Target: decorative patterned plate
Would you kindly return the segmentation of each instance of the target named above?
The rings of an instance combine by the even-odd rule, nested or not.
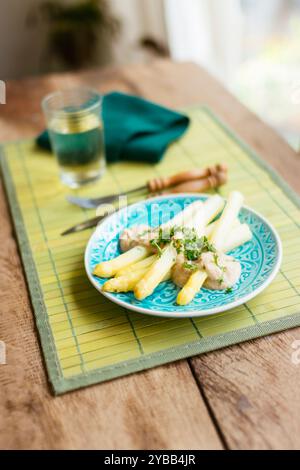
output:
[[[259,214],[247,207],[243,207],[239,217],[241,222],[247,222],[254,236],[251,241],[232,251],[231,254],[240,261],[242,268],[241,277],[230,293],[223,291],[214,291],[203,288],[191,303],[186,306],[180,306],[176,304],[178,289],[170,280],[160,284],[152,295],[142,301],[136,300],[132,292],[115,294],[102,292],[101,288],[105,281],[92,275],[95,265],[102,261],[111,259],[120,254],[118,241],[120,235],[125,228],[140,224],[150,225],[154,227],[166,222],[193,201],[206,199],[207,195],[183,194],[155,197],[122,209],[104,219],[98,226],[88,242],[85,255],[85,265],[88,276],[92,284],[104,295],[109,299],[127,309],[147,314],[168,317],[196,317],[214,314],[231,309],[248,301],[264,290],[272,281],[280,268],[282,253],[281,241],[275,229]]]

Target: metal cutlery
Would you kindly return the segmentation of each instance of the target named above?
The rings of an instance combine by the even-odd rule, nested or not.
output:
[[[89,219],[70,228],[61,233],[61,236],[65,236],[74,233],[80,232],[93,227],[98,226],[96,225],[108,215],[106,214],[104,215],[95,217],[91,219]]]
[[[82,208],[88,209],[97,208],[99,205],[112,203],[120,197],[134,194],[135,193],[144,191],[146,193],[157,193],[184,183],[194,181],[201,180],[215,176],[221,173],[226,173],[227,167],[222,164],[217,164],[217,165],[203,169],[194,169],[190,171],[180,173],[169,177],[155,178],[149,181],[146,185],[122,192],[118,194],[113,194],[97,198],[82,198],[74,196],[67,196],[67,201]]]
[[[143,190],[145,190],[145,186],[143,186],[139,188],[135,188],[129,191],[97,198],[82,198],[74,196],[68,196],[66,197],[67,201],[82,208],[87,209],[94,209],[101,205],[102,204],[109,204],[117,200],[119,197],[127,195],[131,195],[135,193],[140,192]]]
[[[227,168],[223,165],[216,166],[222,170],[214,173],[215,174],[210,173],[211,176],[204,177],[196,179],[191,179],[183,183],[178,184],[169,188],[165,188],[162,192],[163,194],[170,193],[175,193],[204,192],[214,188],[216,188],[226,183],[227,181]],[[80,232],[89,228],[95,227],[102,220],[108,215],[106,214],[104,215],[98,216],[83,222],[72,227],[65,231],[61,234],[62,236],[67,235],[74,233]],[[160,187],[163,188],[163,185],[161,183],[161,179],[157,179],[159,183],[155,183],[157,188],[160,183]],[[169,178],[165,178],[165,180],[169,180],[174,177]],[[189,174],[193,173],[195,176],[195,172],[189,172]],[[183,173],[179,176],[182,177]],[[202,170],[202,173],[206,170]],[[177,181],[181,179],[179,177]],[[178,177],[179,175],[174,175]],[[112,196],[115,198],[117,196]]]

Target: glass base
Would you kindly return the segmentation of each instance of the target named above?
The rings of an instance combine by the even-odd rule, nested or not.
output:
[[[102,177],[105,172],[105,168],[91,169],[87,171],[81,171],[61,170],[60,174],[60,178],[63,184],[64,184],[70,188],[76,189],[84,185],[92,183],[96,181]]]

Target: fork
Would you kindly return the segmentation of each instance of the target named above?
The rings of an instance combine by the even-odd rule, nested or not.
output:
[[[155,193],[181,184],[186,182],[195,181],[218,175],[218,174],[227,172],[227,167],[223,164],[217,164],[217,165],[203,169],[194,169],[190,171],[184,172],[168,177],[155,178],[147,182],[146,185],[142,186],[126,191],[117,194],[113,194],[97,198],[82,198],[74,196],[67,196],[67,201],[82,208],[89,209],[96,208],[102,204],[108,204],[113,202],[120,197],[130,195],[138,192]]]

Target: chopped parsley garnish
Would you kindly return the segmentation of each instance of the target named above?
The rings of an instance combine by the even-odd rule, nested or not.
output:
[[[190,262],[184,262],[183,265],[184,268],[192,271],[196,271],[198,269],[197,265],[194,264]]]
[[[198,236],[196,231],[194,228],[182,227],[174,227],[165,229],[160,228],[158,232],[158,237],[150,241],[151,245],[157,249],[159,254],[161,254],[161,249],[168,243],[172,242],[178,254],[183,253],[185,257],[188,261],[195,261],[200,257],[202,253],[210,251],[215,253],[215,249],[205,236],[201,237]]]
[[[207,237],[203,236],[204,237],[199,238],[195,232],[192,238],[185,238],[183,239],[184,251],[185,256],[188,260],[193,261],[199,258],[202,253],[210,251],[215,252],[215,250],[212,244],[208,241]]]
[[[218,260],[219,262],[218,257],[217,253],[214,253],[213,256],[214,262],[219,268]]]
[[[225,292],[227,294],[233,293],[231,292],[233,291],[232,288],[227,288]]]
[[[150,240],[150,244],[157,249],[159,255],[161,255],[162,248],[167,244],[171,242],[171,241],[174,236],[176,228],[172,227],[173,228],[169,228],[163,229],[164,228],[159,228],[157,238]]]
[[[169,243],[171,239],[174,234],[173,231],[175,229],[165,229],[159,228],[158,241],[159,244],[164,244]]]
[[[225,273],[227,270],[226,266],[223,266],[219,264],[219,261],[218,254],[216,253],[213,254],[214,262],[216,265],[221,271],[221,272]]]
[[[157,240],[156,239],[152,239],[150,242],[151,246],[152,246],[157,249],[158,254],[159,258],[162,254],[162,250],[158,243],[157,244]]]

